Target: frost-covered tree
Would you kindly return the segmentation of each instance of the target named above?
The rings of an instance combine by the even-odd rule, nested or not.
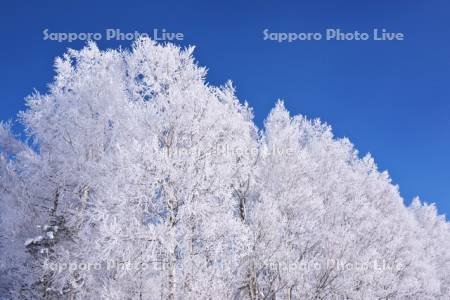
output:
[[[171,44],[159,45],[147,38],[135,42],[131,49],[100,51],[93,42],[80,50],[70,50],[55,62],[56,75],[46,94],[35,93],[27,98],[27,109],[18,116],[25,128],[26,138],[15,137],[8,122],[0,125],[0,298],[13,299],[216,299],[423,299],[446,298],[449,293],[449,226],[444,217],[438,217],[434,207],[415,201],[408,209],[386,172],[380,172],[369,154],[361,159],[349,140],[334,138],[329,125],[300,116],[291,116],[280,100],[269,115],[261,132],[253,124],[251,108],[237,99],[231,82],[217,88],[206,83],[206,70],[195,62],[192,56],[193,48],[182,49]]]
[[[248,178],[253,159],[247,149],[256,148],[255,131],[249,108],[239,103],[230,84],[220,88],[210,87],[204,82],[205,70],[194,64],[190,49],[183,51],[173,46],[159,46],[148,40],[137,41],[132,51],[100,51],[93,43],[80,51],[71,51],[56,61],[57,75],[48,95],[32,95],[27,101],[28,108],[21,116],[28,133],[39,148],[33,170],[40,170],[39,178],[24,187],[33,197],[42,197],[41,223],[35,223],[46,231],[27,241],[26,246],[42,267],[42,272],[31,285],[41,287],[41,296],[48,298],[101,296],[122,299],[129,296],[143,298],[162,296],[173,299],[181,295],[223,295],[224,291],[232,292],[233,270],[229,264],[238,259],[241,252],[245,251],[246,228],[238,216],[238,200],[234,193]],[[84,268],[69,268],[71,264]],[[99,269],[91,267],[101,263]],[[67,265],[69,270],[60,271]]]
[[[419,254],[421,241],[417,242],[413,232],[416,225],[405,208],[396,187],[392,185],[386,172],[379,173],[370,155],[360,159],[350,142],[345,139],[334,139],[329,127],[317,120],[310,121],[301,116],[291,117],[284,107],[282,101],[278,103],[265,122],[265,134],[262,145],[266,150],[260,161],[258,176],[260,198],[262,203],[261,220],[268,214],[274,216],[273,210],[277,210],[277,230],[270,228],[264,230],[275,235],[268,234],[258,241],[261,245],[262,257],[271,257],[270,266],[277,268],[264,271],[268,264],[263,262],[260,287],[276,284],[288,298],[326,298],[330,297],[359,298],[425,297],[433,294],[436,288],[436,282],[428,260]],[[262,231],[265,227],[262,221],[256,228]],[[276,279],[267,278],[266,273],[271,273]],[[268,204],[272,209],[265,209]]]
[[[29,283],[33,281],[38,272],[34,260],[26,251],[23,243],[36,233],[36,224],[42,223],[42,209],[38,200],[29,191],[28,187],[35,184],[34,180],[39,172],[36,164],[37,156],[27,145],[21,142],[11,133],[11,123],[1,123],[0,128],[0,249],[1,254],[0,271],[0,296],[7,299],[32,298]]]
[[[435,294],[436,298],[443,298],[450,295],[450,250],[450,225],[445,219],[444,215],[439,215],[434,204],[421,203],[420,199],[417,196],[412,202],[410,208],[414,215],[419,225],[416,229],[417,233],[417,240],[422,241],[421,245],[422,245],[421,253],[430,259],[438,280],[439,285],[439,289]]]

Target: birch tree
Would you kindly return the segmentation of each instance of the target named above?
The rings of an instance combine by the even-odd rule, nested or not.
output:
[[[330,125],[299,115],[292,117],[281,101],[277,102],[260,131],[253,121],[252,108],[238,99],[231,81],[217,87],[206,83],[207,71],[193,59],[194,47],[182,48],[170,44],[162,45],[148,39],[139,39],[129,49],[101,50],[92,42],[80,50],[70,50],[55,61],[55,77],[45,94],[36,92],[26,99],[26,109],[17,117],[25,129],[23,137],[12,134],[12,123],[0,123],[0,298],[13,299],[378,299],[447,299],[449,292],[449,224],[433,205],[423,204],[417,199],[408,208],[386,171],[380,171],[370,154],[361,156],[348,139],[334,137]]]

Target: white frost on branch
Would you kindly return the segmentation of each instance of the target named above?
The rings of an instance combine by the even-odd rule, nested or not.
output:
[[[21,299],[382,299],[446,299],[450,293],[450,225],[437,211],[434,205],[423,204],[417,198],[408,208],[386,172],[380,172],[370,154],[361,159],[350,141],[333,137],[331,127],[319,121],[291,115],[279,100],[259,131],[253,122],[252,108],[238,100],[231,82],[217,88],[206,83],[206,69],[194,63],[193,48],[181,49],[171,44],[161,45],[146,38],[135,42],[131,50],[100,50],[93,42],[80,50],[70,50],[55,62],[56,77],[47,94],[36,93],[27,98],[27,109],[19,115],[33,149],[12,134],[10,123],[0,123],[0,241],[1,261],[0,298]]]

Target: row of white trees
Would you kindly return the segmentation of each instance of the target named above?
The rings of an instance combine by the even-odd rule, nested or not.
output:
[[[371,156],[361,158],[348,140],[334,138],[329,127],[317,120],[309,120],[301,116],[291,117],[280,100],[266,120],[264,129],[259,131],[253,123],[251,109],[236,98],[232,84],[214,88],[205,82],[206,71],[194,62],[191,49],[181,49],[172,45],[158,45],[146,38],[136,42],[131,50],[99,50],[93,43],[79,51],[71,50],[56,62],[56,76],[46,95],[37,93],[27,98],[27,109],[19,115],[28,136],[26,144],[12,134],[8,122],[0,126],[0,298],[11,299],[380,299],[448,299],[450,293],[450,228],[444,217],[438,216],[435,207],[415,200],[406,208],[396,186],[392,185],[387,172],[379,172]]]

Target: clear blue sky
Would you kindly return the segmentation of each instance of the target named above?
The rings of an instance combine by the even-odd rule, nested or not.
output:
[[[62,43],[43,40],[43,30],[48,28],[50,32],[104,32],[106,28],[118,28],[125,32],[151,32],[156,29],[183,33],[185,38],[181,45],[193,44],[197,46],[196,57],[201,64],[209,68],[208,82],[219,85],[229,79],[234,81],[240,98],[248,101],[254,108],[256,122],[260,125],[278,97],[284,99],[287,107],[294,114],[302,113],[310,117],[319,117],[333,126],[336,135],[349,137],[361,153],[371,152],[381,169],[387,169],[407,202],[415,195],[420,195],[423,200],[437,203],[441,213],[450,214],[450,4],[449,0],[391,1],[218,1],[96,1],[40,1],[3,1],[0,5],[1,62],[0,119],[11,119],[23,106],[23,98],[35,89],[44,92],[53,75],[52,64],[54,57],[62,54],[67,47],[80,48],[84,42]],[[264,41],[262,31],[267,28],[272,32],[322,32],[327,28],[340,28],[345,31],[371,31],[377,27],[406,34],[406,41],[388,42],[363,41],[355,42],[322,41],[283,43]],[[101,40],[100,47],[128,46],[130,42],[117,42]]]

